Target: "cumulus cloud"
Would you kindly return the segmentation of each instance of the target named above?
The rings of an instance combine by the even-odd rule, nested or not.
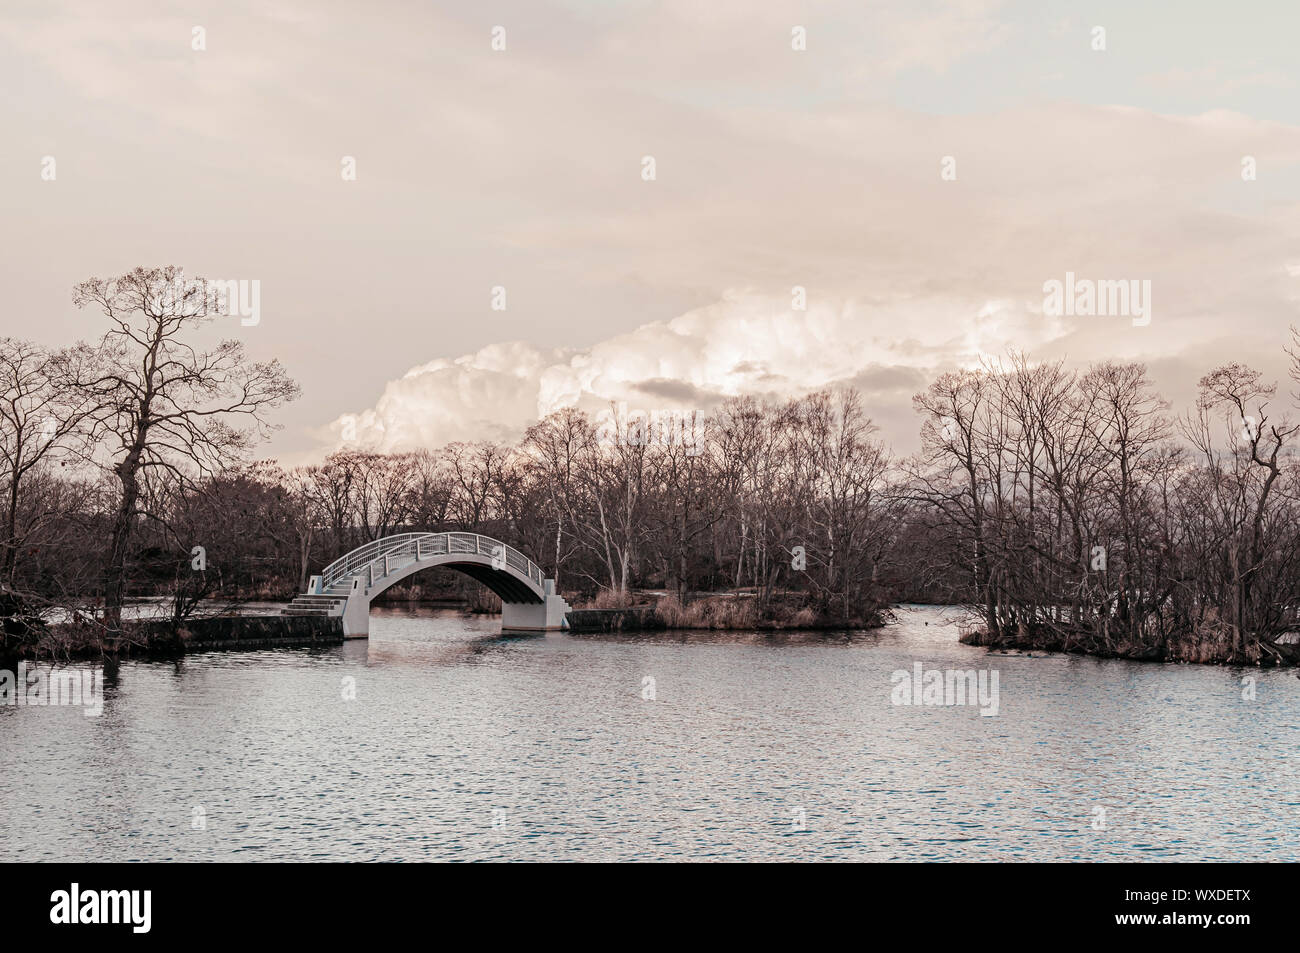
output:
[[[659,288],[715,289],[712,303],[628,329],[620,313],[593,321],[611,331],[584,347],[561,350],[515,341],[420,365],[389,384],[371,408],[336,419],[325,433],[331,445],[354,442],[391,450],[463,440],[513,440],[541,416],[568,405],[596,412],[617,401],[633,409],[709,409],[730,395],[781,397],[849,383],[861,389],[886,435],[897,447],[912,444],[916,430],[908,398],[936,373],[1001,357],[1012,347],[1036,358],[1163,360],[1192,353],[1248,360],[1279,352],[1294,311],[1295,202],[1239,178],[1237,157],[1246,141],[1279,177],[1300,160],[1300,129],[1221,111],[1179,118],[1128,107],[1033,106],[988,117],[913,118],[885,108],[821,109],[774,124],[756,115],[736,114],[734,128],[766,146],[724,167],[716,162],[735,142],[697,160],[689,183],[657,182],[618,212],[575,207],[502,227],[512,250],[550,260],[564,287],[553,300],[579,299],[607,273],[622,282],[613,300],[639,300]],[[1064,280],[1067,272],[1084,281],[1149,281],[1151,322],[1138,329],[1126,317],[1059,316],[1044,312],[1045,282]],[[538,338],[574,339],[565,315],[536,324]],[[936,157],[950,149],[958,158],[958,180],[942,181]],[[806,288],[807,310],[792,309],[795,285]],[[816,176],[794,173],[815,158]],[[772,199],[772,183],[784,184],[783,199]],[[862,182],[889,182],[888,189],[861,188]]]
[[[415,367],[388,385],[374,407],[333,420],[327,431],[339,444],[354,444],[385,450],[403,450],[469,440],[514,440],[542,416],[567,406],[594,412],[620,401],[635,410],[711,410],[728,397],[747,394],[776,398],[798,395],[826,387],[852,386],[879,400],[887,417],[924,383],[932,368],[975,363],[1010,346],[1033,346],[1063,337],[1070,329],[1062,320],[1004,302],[964,303],[949,299],[810,302],[806,311],[792,310],[791,301],[736,290],[714,304],[663,322],[653,322],[576,351],[542,350],[522,342],[492,345],[453,360],[440,359]]]
[[[341,444],[356,444],[388,450],[432,446],[459,440],[511,440],[518,436],[522,423],[536,417],[540,379],[546,370],[562,359],[561,351],[543,351],[521,342],[494,344],[453,360],[439,359],[413,368],[398,380],[389,383],[375,406],[359,413],[342,415],[330,427]]]
[[[273,452],[283,460],[312,459],[346,442],[400,449],[469,439],[512,440],[539,416],[562,406],[705,409],[735,393],[780,396],[848,382],[862,388],[881,427],[899,447],[916,438],[909,397],[936,373],[1021,348],[1037,358],[1148,360],[1169,395],[1221,359],[1276,360],[1300,302],[1300,129],[1293,120],[1294,56],[1285,30],[1261,31],[1256,19],[1189,13],[1169,63],[1152,61],[1148,39],[1165,35],[1160,13],[1133,11],[1104,56],[1089,49],[1091,23],[993,0],[793,0],[593,4],[585,0],[501,0],[488,22],[474,6],[376,2],[324,11],[305,0],[231,0],[211,19],[205,52],[190,49],[191,20],[140,0],[121,0],[110,13],[60,0],[0,21],[0,87],[23,91],[1,163],[13,233],[28,236],[0,259],[13,315],[47,314],[33,330],[52,344],[85,335],[84,313],[49,308],[83,277],[172,259],[194,272],[261,279],[266,317],[246,339],[251,355],[282,358],[306,396],[280,412]],[[1083,279],[1151,281],[1152,323],[1043,315],[1043,285],[1070,272]],[[59,186],[39,181],[29,162],[58,148]],[[488,23],[508,24],[508,52],[489,48]],[[509,286],[509,311],[489,311],[489,288]],[[807,287],[808,311],[791,311],[790,288]],[[359,178],[341,182],[339,160],[356,157]],[[808,49],[790,49],[793,25],[807,27]],[[641,180],[643,155],[656,156],[658,180]],[[956,178],[940,177],[944,158],[954,159]],[[1259,177],[1241,178],[1247,156]]]

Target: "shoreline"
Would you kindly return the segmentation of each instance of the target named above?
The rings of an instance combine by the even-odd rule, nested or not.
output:
[[[0,668],[21,661],[46,663],[128,659],[167,660],[198,652],[276,648],[337,647],[345,641],[337,618],[244,614],[194,617],[174,628],[169,620],[136,620],[126,623],[123,638],[111,646],[99,635],[52,625],[39,641],[0,654]],[[874,631],[894,623],[893,611],[905,608],[960,610],[962,605],[902,603],[889,607],[872,620],[837,620],[798,618],[756,620],[724,615],[702,625],[695,617],[665,615],[658,605],[570,610],[566,632],[574,637],[674,633],[758,632],[763,634]],[[1205,643],[1101,647],[1077,643],[1069,646],[1058,634],[990,637],[984,629],[957,631],[957,643],[986,650],[988,656],[1035,653],[1139,662],[1248,668],[1300,668],[1300,643],[1260,643],[1268,649],[1255,658],[1226,655]],[[476,615],[472,607],[435,600],[390,602],[389,608],[411,607],[456,610],[467,615]]]
[[[658,603],[617,608],[582,608],[569,610],[567,631],[575,635],[678,631],[755,631],[766,632],[865,631],[884,627],[890,620],[887,613],[879,613],[874,618],[845,620],[818,618],[808,611],[793,614],[788,618],[749,618],[724,611],[714,615],[681,612],[680,608],[672,607],[665,611]]]
[[[1292,668],[1300,666],[1300,644],[1256,643],[1268,647],[1274,654],[1255,658],[1226,655],[1203,643],[1189,644],[1170,643],[1164,646],[1126,646],[1106,647],[1082,645],[1067,645],[1064,639],[1054,636],[1050,638],[1028,636],[991,636],[984,630],[962,632],[957,640],[962,644],[986,649],[986,654],[996,654],[994,650],[1009,650],[1159,664],[1176,664],[1247,668]]]
[[[115,640],[65,626],[51,626],[36,642],[11,648],[0,654],[0,668],[12,668],[12,664],[21,661],[53,664],[63,661],[117,662],[125,659],[168,660],[199,652],[276,648],[331,647],[344,644],[344,637],[340,619],[328,617],[269,615],[210,616],[192,618],[175,627],[170,620],[137,620],[124,623],[122,636]]]

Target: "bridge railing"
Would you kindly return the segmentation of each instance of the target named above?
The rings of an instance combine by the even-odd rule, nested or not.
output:
[[[409,556],[414,561],[428,556],[463,553],[499,558],[508,566],[542,587],[543,575],[540,567],[519,551],[500,541],[476,533],[447,532],[442,533],[403,533],[370,542],[346,554],[325,567],[321,575],[321,587],[327,588],[337,582],[366,572],[368,585],[391,571],[393,559]]]

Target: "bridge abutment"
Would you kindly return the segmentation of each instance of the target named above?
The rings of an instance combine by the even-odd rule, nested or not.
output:
[[[352,590],[348,595],[342,618],[345,639],[355,639],[368,638],[370,601],[359,579],[353,579],[352,584]]]
[[[554,581],[549,579],[545,581],[547,591],[543,603],[502,603],[502,632],[533,632],[556,631],[563,629],[566,614],[570,608],[569,604],[560,596],[554,593]]]

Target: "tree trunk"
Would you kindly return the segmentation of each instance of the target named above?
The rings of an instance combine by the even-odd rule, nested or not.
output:
[[[19,480],[15,474],[11,479],[6,523],[6,540],[4,549],[3,564],[0,568],[0,574],[12,587],[13,579],[16,568],[16,519],[19,497]]]
[[[104,589],[105,601],[104,620],[110,633],[117,634],[121,629],[121,612],[125,596],[127,554],[139,492],[137,475],[140,450],[134,447],[117,469],[122,486],[122,497],[114,519],[112,530],[109,558],[105,571]]]

